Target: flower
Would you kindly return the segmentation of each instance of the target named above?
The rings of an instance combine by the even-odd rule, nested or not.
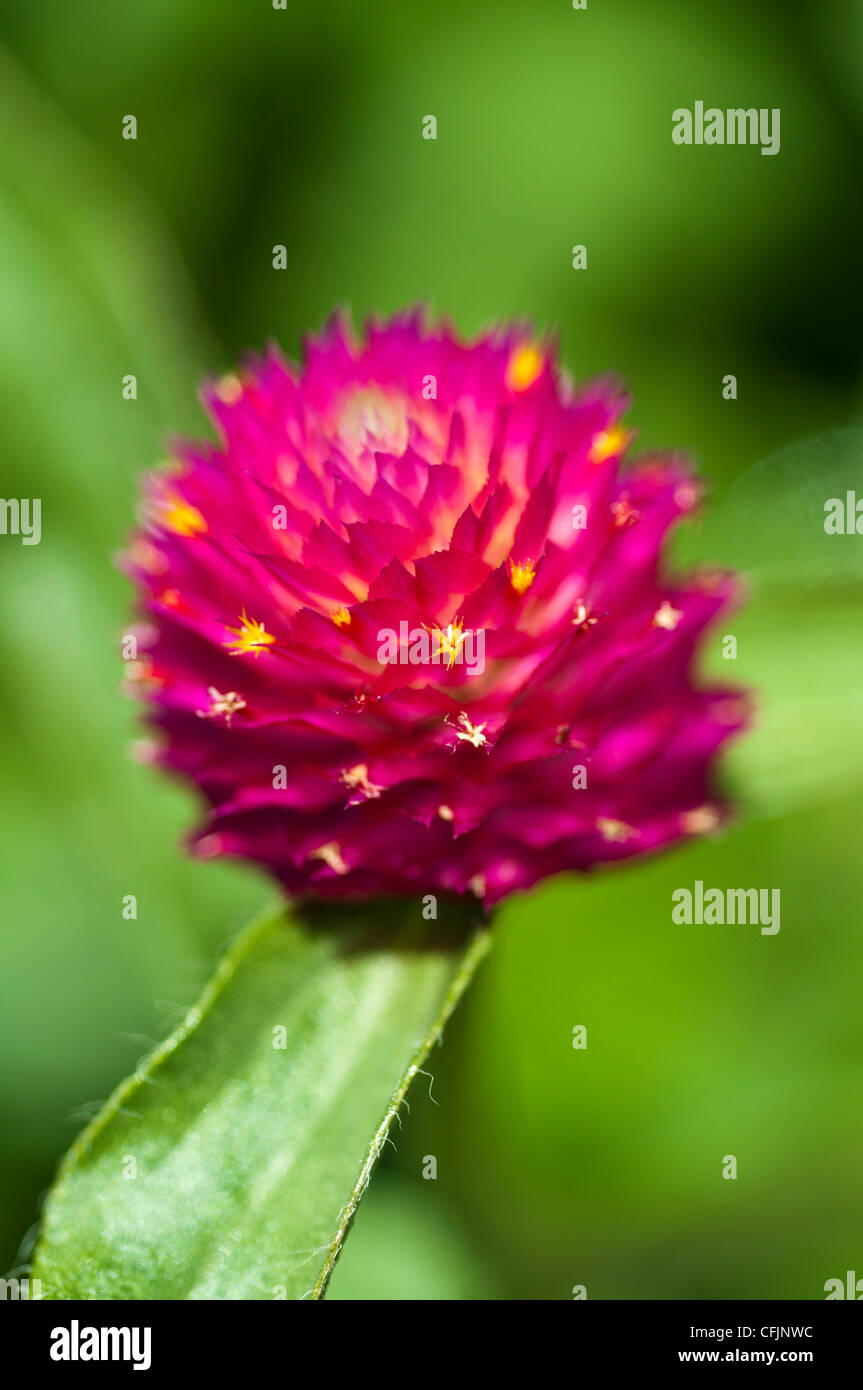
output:
[[[736,595],[734,579],[718,573],[668,579],[660,562],[667,532],[700,498],[688,464],[674,455],[627,461],[633,433],[621,423],[627,401],[610,380],[575,389],[558,370],[553,346],[518,324],[467,343],[414,313],[371,325],[361,342],[340,318],[306,346],[303,367],[290,367],[274,348],[204,393],[219,442],[178,445],[172,469],[149,476],[142,527],[124,562],[140,590],[146,621],[143,659],[152,679],[135,684],[164,740],[158,760],[197,784],[209,807],[196,839],[199,853],[240,855],[266,866],[289,892],[302,896],[473,893],[489,904],[550,874],[651,851],[721,826],[727,811],[711,786],[715,753],[747,717],[747,700],[736,691],[695,685],[691,670],[699,637]],[[384,632],[390,658],[379,659]]]

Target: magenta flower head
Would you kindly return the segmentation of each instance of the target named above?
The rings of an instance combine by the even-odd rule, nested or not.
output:
[[[274,349],[204,393],[219,442],[178,445],[175,465],[147,481],[144,523],[126,559],[144,599],[135,682],[163,736],[158,759],[198,785],[210,809],[196,839],[199,853],[238,855],[265,865],[289,892],[302,897],[443,894],[473,895],[487,905],[550,874],[644,853],[717,828],[727,814],[711,783],[715,753],[746,718],[746,700],[735,690],[696,687],[691,672],[697,640],[734,596],[734,580],[715,572],[681,580],[665,577],[661,552],[670,527],[697,505],[700,487],[683,460],[661,455],[628,463],[630,435],[621,422],[626,400],[607,380],[576,391],[558,369],[552,347],[518,326],[467,343],[413,313],[370,327],[360,343],[341,319],[307,344],[302,368],[290,367]]]

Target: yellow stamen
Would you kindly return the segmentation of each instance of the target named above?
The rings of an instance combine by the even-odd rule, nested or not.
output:
[[[164,573],[168,566],[168,562],[159,550],[143,537],[138,537],[131,545],[129,549],[129,556],[133,563],[146,572],[153,575]]]
[[[456,734],[458,740],[467,742],[476,747],[483,747],[488,745],[488,740],[483,732],[486,727],[486,722],[476,725],[472,724],[467,713],[461,711],[456,720],[457,727]]]
[[[612,843],[621,843],[637,837],[638,833],[637,829],[619,820],[601,817],[596,820],[596,828],[606,841]]]
[[[542,373],[545,361],[544,356],[534,344],[526,343],[513,350],[506,367],[506,383],[509,389],[515,392],[521,392],[530,388]]]
[[[177,493],[167,495],[156,510],[156,521],[164,528],[178,535],[189,537],[205,533],[208,529],[206,521],[200,511],[189,503]]]
[[[709,805],[704,805],[681,814],[680,820],[682,829],[685,833],[693,835],[705,835],[713,832],[720,828],[721,818],[716,808]]]
[[[599,464],[611,457],[622,453],[629,442],[629,433],[621,426],[615,426],[606,431],[600,431],[593,436],[588,456],[589,462],[593,464]]]
[[[271,634],[267,633],[263,625],[247,616],[244,608],[240,617],[240,626],[236,628],[227,627],[227,631],[237,634],[236,640],[223,643],[227,648],[233,648],[232,655],[245,654],[251,652],[257,657],[263,648],[274,643],[277,639]]]
[[[229,373],[221,378],[216,387],[216,394],[225,404],[233,405],[241,398],[243,391],[243,383],[235,373]]]
[[[510,579],[513,588],[517,594],[523,595],[532,584],[535,577],[535,570],[529,560],[523,563],[513,563],[511,568]]]
[[[179,591],[173,588],[162,590],[157,596],[156,601],[169,608],[180,608],[182,605],[182,599]]]
[[[382,788],[369,780],[367,764],[358,764],[349,769],[343,771],[340,775],[341,782],[351,790],[358,790],[368,799],[379,798]]]
[[[677,626],[683,616],[682,611],[674,608],[668,601],[664,601],[653,616],[652,621],[653,626],[672,632]]]
[[[217,833],[214,833],[203,837],[196,843],[195,852],[196,856],[205,859],[214,857],[223,852],[223,837]]]
[[[436,626],[432,628],[424,625],[436,640],[437,646],[437,653],[447,656],[447,669],[451,668],[457,660],[467,635],[463,630],[463,621],[457,618],[451,623],[444,630]]]
[[[634,525],[641,519],[641,512],[633,506],[628,498],[624,498],[611,504],[611,509],[614,527],[620,529]]]
[[[443,820],[447,822],[452,822],[454,819],[454,813],[451,807],[445,804],[440,804],[437,809],[437,815]]]
[[[583,741],[572,737],[572,730],[570,725],[566,724],[562,724],[558,726],[555,735],[555,743],[559,746],[564,746],[576,750],[585,750],[588,745]]]
[[[692,510],[699,500],[699,490],[695,484],[686,482],[679,485],[674,491],[673,498],[676,505],[684,512]]]
[[[127,691],[136,694],[160,690],[164,685],[164,679],[154,673],[154,668],[151,659],[145,656],[138,660],[126,662],[125,683]]]
[[[196,711],[197,717],[208,718],[215,718],[221,715],[225,717],[226,726],[230,728],[233,715],[247,707],[247,702],[240,696],[238,692],[232,691],[222,694],[213,686],[207,688],[207,693],[210,700],[210,708],[205,711],[200,710]]]
[[[597,621],[596,617],[592,616],[587,606],[584,602],[580,602],[575,607],[573,611],[572,625],[580,629],[586,630],[596,625]]]
[[[331,612],[330,616],[337,627],[342,628],[350,626],[351,620],[351,614],[346,606],[342,605]]]
[[[320,859],[337,874],[342,875],[348,873],[349,869],[342,856],[339,844],[335,840],[324,844],[309,853],[308,857],[312,859]]]

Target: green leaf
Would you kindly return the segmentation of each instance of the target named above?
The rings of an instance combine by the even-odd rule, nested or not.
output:
[[[863,426],[853,425],[801,440],[776,452],[743,474],[719,502],[708,506],[702,525],[686,528],[679,554],[685,564],[708,559],[739,570],[747,593],[740,611],[724,617],[707,652],[712,674],[755,691],[756,715],[753,729],[733,745],[725,761],[744,819],[776,818],[832,799],[856,795],[863,786],[863,747],[859,735],[863,701],[863,656],[859,642],[850,636],[863,624],[863,538],[854,532],[835,535],[825,530],[825,502],[838,498],[844,507],[847,493],[862,497],[859,466],[863,455]],[[721,659],[721,639],[726,633],[737,637],[737,658]]]
[[[689,528],[683,538],[692,558],[710,556],[744,572],[756,594],[789,590],[796,596],[803,590],[842,589],[859,594],[863,577],[863,549],[856,534],[834,535],[825,531],[825,504],[830,498],[845,501],[847,491],[854,492],[863,500],[860,478],[863,455],[863,426],[855,424],[797,441],[781,449],[745,472],[717,505],[708,504],[703,525]]]
[[[204,995],[180,1028],[123,1084],[67,1155],[48,1200],[33,1269],[47,1299],[295,1299],[320,1298],[404,1095],[487,949],[490,935],[459,905],[440,903],[441,922],[423,922],[417,902],[318,909],[302,921],[272,914],[247,929],[225,956]]]

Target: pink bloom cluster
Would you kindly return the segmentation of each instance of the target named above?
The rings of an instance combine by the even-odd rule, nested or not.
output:
[[[735,690],[695,687],[691,672],[697,640],[735,595],[732,578],[713,572],[680,580],[664,576],[661,551],[671,524],[698,504],[699,486],[681,459],[654,455],[629,466],[623,397],[609,381],[576,390],[560,373],[551,347],[518,325],[463,344],[447,326],[429,327],[418,313],[371,325],[360,343],[341,319],[307,344],[302,368],[292,368],[274,349],[205,392],[219,442],[178,445],[173,465],[148,477],[144,520],[125,562],[143,595],[134,681],[163,737],[157,758],[198,785],[210,808],[196,840],[200,853],[239,855],[266,865],[289,892],[303,896],[470,893],[489,904],[550,874],[649,851],[718,827],[725,813],[710,784],[717,748],[746,721],[746,700]],[[380,660],[382,633],[428,632],[446,661]],[[457,660],[467,633],[484,635],[482,671]]]

